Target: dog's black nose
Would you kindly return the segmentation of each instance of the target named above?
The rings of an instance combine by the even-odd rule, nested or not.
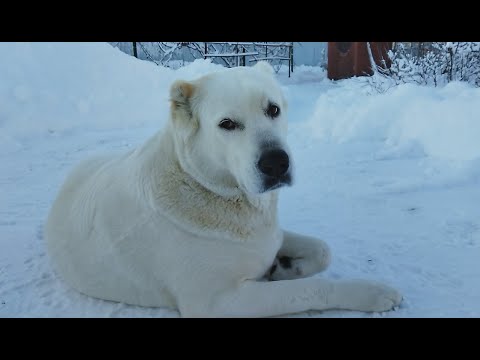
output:
[[[263,154],[262,154],[258,163],[258,166],[262,173],[271,177],[277,178],[281,176],[286,174],[289,168],[289,159],[288,155],[284,150],[278,149],[266,150]]]

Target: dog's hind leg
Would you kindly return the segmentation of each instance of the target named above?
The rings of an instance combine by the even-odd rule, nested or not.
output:
[[[292,232],[284,231],[284,238],[282,246],[278,253],[272,266],[266,275],[267,279],[272,280],[287,280],[307,277],[324,270],[329,265],[331,256],[330,251],[326,243],[322,240],[311,237],[298,234]]]

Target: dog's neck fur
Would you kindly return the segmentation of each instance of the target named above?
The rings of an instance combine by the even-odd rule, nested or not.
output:
[[[142,191],[150,191],[154,202],[152,205],[165,216],[184,229],[196,229],[195,234],[213,237],[219,234],[226,235],[232,240],[248,240],[260,232],[270,229],[274,229],[278,226],[277,213],[278,191],[273,191],[255,196],[248,196],[244,193],[228,197],[215,193],[201,184],[183,169],[174,148],[173,135],[168,125],[165,130],[158,133],[143,146],[139,151],[148,153],[142,166],[150,178],[143,182],[149,186]],[[170,153],[170,157],[165,156]]]

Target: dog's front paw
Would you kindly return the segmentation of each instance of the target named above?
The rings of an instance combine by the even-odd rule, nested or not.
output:
[[[402,295],[396,290],[386,285],[380,283],[364,280],[353,280],[351,281],[345,281],[337,283],[335,287],[336,288],[335,295],[340,307],[345,309],[372,312],[379,312],[391,310],[394,307],[399,305],[402,300]]]

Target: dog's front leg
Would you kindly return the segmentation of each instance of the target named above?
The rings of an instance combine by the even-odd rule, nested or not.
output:
[[[373,282],[361,280],[341,281],[334,281],[318,278],[307,278],[303,279],[263,282],[248,280],[229,290],[210,292],[216,298],[197,298],[194,303],[190,297],[187,305],[179,304],[182,316],[187,317],[265,317],[289,314],[312,310],[343,309],[365,311],[388,311],[401,302],[401,295],[395,290],[385,285]]]
[[[266,275],[269,280],[285,280],[303,278],[314,274],[324,270],[329,265],[331,256],[330,251],[326,243],[319,239],[287,231],[283,231],[284,237],[282,246],[278,253],[272,266]]]

